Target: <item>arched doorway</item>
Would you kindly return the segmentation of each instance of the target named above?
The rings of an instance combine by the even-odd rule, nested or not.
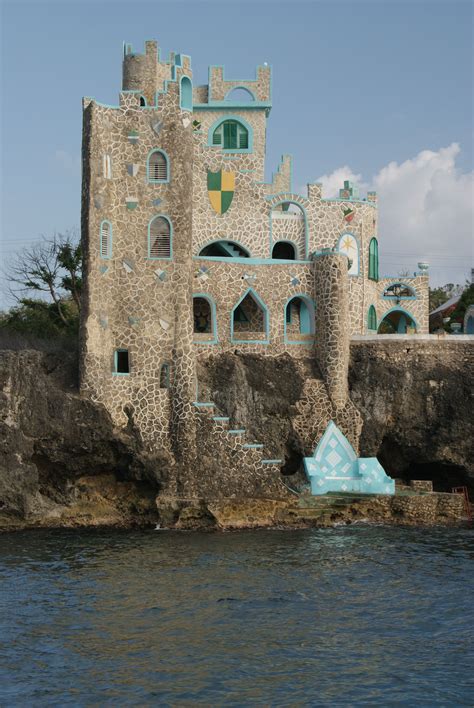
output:
[[[312,342],[314,338],[315,326],[315,320],[314,305],[310,298],[299,296],[295,296],[286,303],[285,310],[285,341],[289,343],[305,343]]]
[[[215,241],[203,247],[199,253],[199,256],[204,257],[233,258],[248,258],[250,254],[246,249],[236,242],[220,240],[222,241]]]
[[[194,338],[195,342],[212,343],[217,342],[216,331],[215,307],[214,303],[209,296],[199,294],[193,295],[193,324]]]
[[[381,320],[378,329],[378,334],[414,334],[417,330],[417,326],[415,321],[409,313],[401,309],[395,308],[387,312]]]

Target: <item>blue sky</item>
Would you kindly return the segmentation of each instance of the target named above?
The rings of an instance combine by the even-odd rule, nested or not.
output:
[[[19,247],[51,232],[80,226],[81,97],[86,94],[106,103],[116,103],[121,80],[122,41],[130,42],[141,51],[145,39],[157,38],[166,55],[171,50],[192,55],[195,83],[206,83],[208,64],[224,64],[229,78],[253,77],[256,64],[267,62],[273,66],[273,108],[268,124],[267,175],[275,168],[282,153],[293,154],[296,189],[322,177],[328,197],[343,176],[356,176],[363,186],[379,190],[382,263],[387,274],[415,268],[420,257],[430,260],[433,282],[463,282],[473,264],[472,207],[472,156],[473,134],[472,93],[472,3],[462,0],[287,2],[271,1],[155,2],[23,2],[19,0],[2,3],[2,254],[6,259]]]

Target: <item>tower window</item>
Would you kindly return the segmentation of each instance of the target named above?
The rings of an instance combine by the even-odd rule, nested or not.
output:
[[[148,182],[155,183],[169,182],[169,165],[167,157],[163,151],[155,150],[148,156],[147,171]]]
[[[119,374],[129,374],[130,372],[129,354],[128,350],[124,349],[116,349],[114,357],[114,373]]]
[[[111,257],[112,251],[112,224],[108,221],[102,221],[100,227],[100,254],[101,258],[108,259]]]
[[[188,76],[182,76],[180,83],[180,109],[185,110],[192,111],[193,109],[192,83]]]
[[[157,216],[149,223],[149,258],[156,259],[171,259],[171,228],[170,221],[165,217],[161,216]]]
[[[377,329],[377,317],[375,308],[372,304],[369,308],[368,313],[368,320],[367,327],[368,325],[368,330],[376,331]]]
[[[142,107],[146,107],[147,105],[146,99],[143,95],[141,96],[140,97],[140,106]]]
[[[368,278],[374,280],[378,281],[379,277],[378,247],[378,243],[376,238],[372,238],[369,245],[369,261]]]
[[[228,120],[221,123],[216,129],[213,134],[212,143],[215,146],[221,146],[225,149],[231,150],[234,149],[248,149],[249,145],[249,134],[247,129],[240,123],[234,120]]]
[[[103,157],[103,177],[106,179],[111,179],[112,176],[111,171],[111,158],[109,154],[104,154]]]

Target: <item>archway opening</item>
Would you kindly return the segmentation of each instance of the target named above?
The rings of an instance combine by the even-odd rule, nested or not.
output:
[[[470,315],[467,319],[466,324],[466,334],[473,335],[474,333],[474,315]]]
[[[314,338],[315,327],[314,308],[311,302],[304,298],[296,296],[287,303],[285,310],[285,330],[286,340],[290,342],[301,342],[310,341]]]
[[[378,334],[412,334],[416,333],[416,324],[412,317],[406,312],[402,310],[393,310],[383,317],[379,325],[378,330]]]
[[[201,296],[195,296],[193,299],[193,306],[194,338],[200,341],[208,341],[214,338],[214,330],[213,313],[210,301],[206,298]]]
[[[249,254],[243,247],[236,243],[231,241],[217,241],[206,246],[200,251],[199,255],[203,257],[235,258],[248,258]]]
[[[276,243],[273,247],[272,252],[272,259],[292,260],[296,260],[296,251],[295,247],[292,243],[280,241]]]
[[[248,292],[245,296],[234,309],[232,315],[232,329],[234,341],[261,341],[266,339],[268,328],[268,317],[266,309],[256,296],[252,292]]]
[[[250,90],[244,87],[237,87],[230,90],[225,97],[225,101],[240,103],[246,103],[251,102],[255,100],[254,96]]]

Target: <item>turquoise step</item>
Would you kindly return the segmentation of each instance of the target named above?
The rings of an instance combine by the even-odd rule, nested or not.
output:
[[[283,460],[281,459],[264,459],[266,460],[262,460],[262,464],[277,465],[281,465],[283,462]]]
[[[213,418],[212,419],[216,421],[226,422],[230,420],[230,418],[225,416],[213,416]]]
[[[193,405],[197,407],[214,407],[215,405],[214,403],[210,402],[193,402]]]
[[[236,435],[244,434],[246,431],[246,429],[232,429],[234,430],[229,430],[227,431],[229,434]]]
[[[265,446],[263,444],[259,443],[247,443],[243,445],[244,448],[249,449],[261,449]]]

